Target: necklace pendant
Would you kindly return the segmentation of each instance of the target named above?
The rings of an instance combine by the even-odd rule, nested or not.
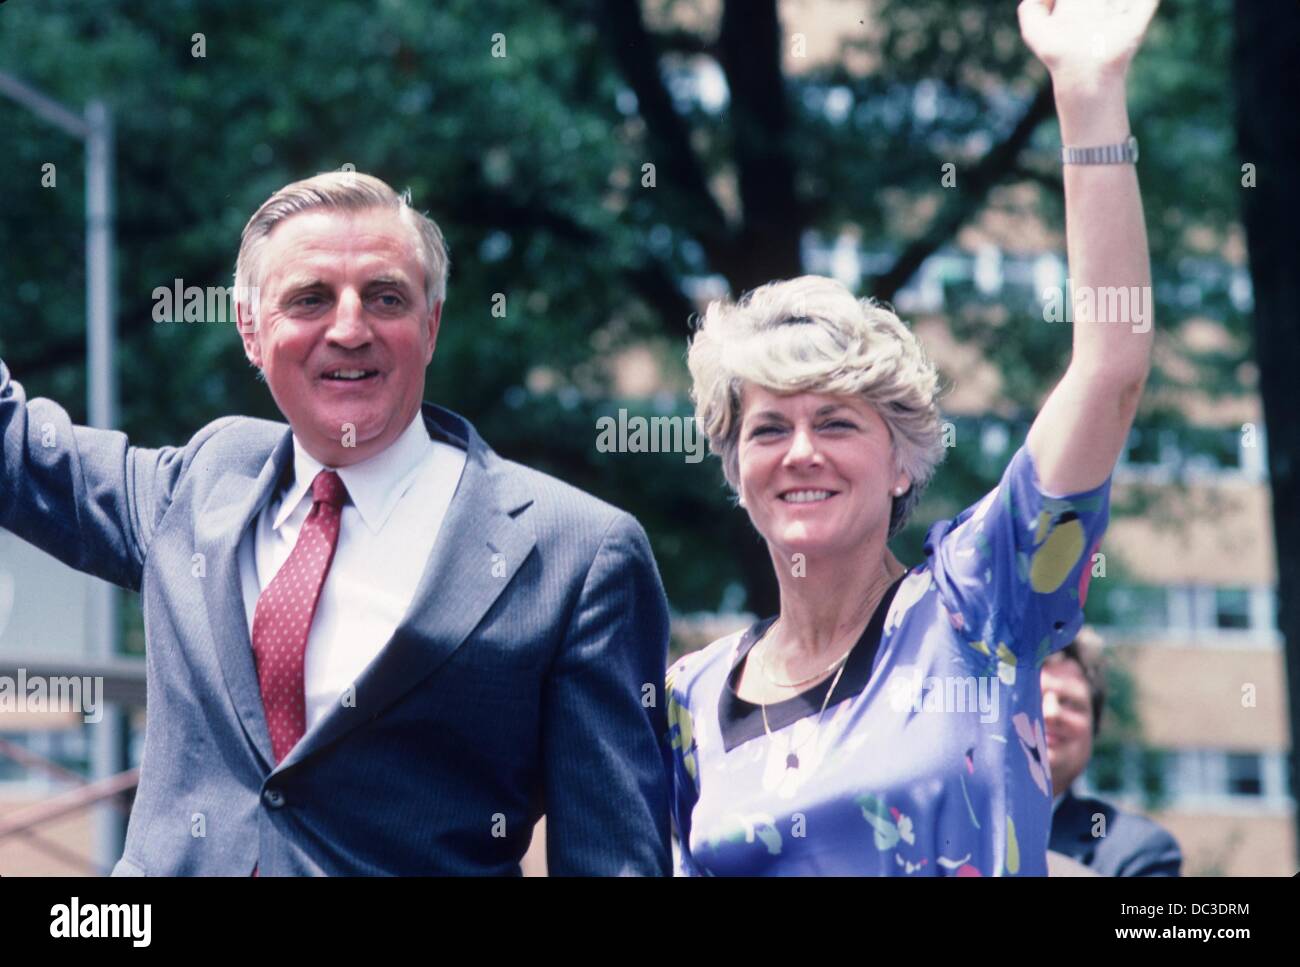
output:
[[[799,768],[799,760],[797,754],[792,752],[787,755],[786,764],[787,769],[795,769]]]

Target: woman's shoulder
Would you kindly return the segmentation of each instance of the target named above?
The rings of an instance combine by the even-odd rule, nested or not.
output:
[[[668,689],[676,695],[679,702],[687,701],[696,684],[702,680],[725,676],[736,647],[752,625],[747,625],[715,640],[706,646],[678,658],[669,668],[666,676]]]
[[[933,575],[927,563],[909,568],[906,574],[899,578],[897,588],[890,599],[884,619],[882,633],[891,634],[904,624],[915,606],[930,591],[935,588]]]

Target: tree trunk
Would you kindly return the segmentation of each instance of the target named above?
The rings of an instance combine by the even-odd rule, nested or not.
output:
[[[1233,69],[1236,85],[1238,143],[1242,165],[1252,165],[1255,187],[1242,186],[1242,209],[1254,294],[1254,337],[1267,435],[1277,565],[1278,623],[1284,639],[1290,731],[1291,793],[1294,800],[1300,793],[1300,635],[1300,465],[1300,423],[1297,419],[1297,375],[1300,371],[1300,234],[1300,190],[1295,171],[1300,152],[1300,128],[1293,113],[1300,100],[1300,74],[1295,65],[1295,52],[1300,49],[1300,4],[1236,0]],[[1245,181],[1252,172],[1245,169],[1239,176]]]

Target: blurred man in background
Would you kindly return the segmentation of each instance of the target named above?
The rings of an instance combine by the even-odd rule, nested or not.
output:
[[[1088,766],[1107,694],[1100,638],[1086,626],[1069,646],[1049,657],[1040,670],[1050,768],[1056,797],[1048,849],[1071,858],[1104,876],[1179,876],[1182,858],[1178,844],[1166,830],[1145,817],[1121,811],[1103,800],[1074,796],[1070,787]]]

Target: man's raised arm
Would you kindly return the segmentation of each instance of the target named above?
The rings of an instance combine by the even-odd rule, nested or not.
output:
[[[12,380],[6,364],[0,359],[0,526],[72,567],[131,590],[139,590],[145,555],[155,526],[170,503],[172,491],[183,468],[186,452],[175,448],[147,449],[132,447],[122,432],[75,426],[64,408],[44,397],[28,401],[21,384]]]

